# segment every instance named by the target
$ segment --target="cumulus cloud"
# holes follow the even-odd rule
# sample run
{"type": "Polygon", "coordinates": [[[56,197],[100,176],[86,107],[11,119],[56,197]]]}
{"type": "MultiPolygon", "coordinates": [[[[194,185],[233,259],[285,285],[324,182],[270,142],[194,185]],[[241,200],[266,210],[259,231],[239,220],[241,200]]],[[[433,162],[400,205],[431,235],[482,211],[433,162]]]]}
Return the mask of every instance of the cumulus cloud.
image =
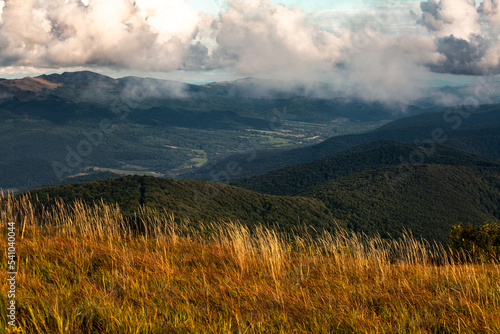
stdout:
{"type": "Polygon", "coordinates": [[[418,22],[427,28],[434,38],[437,51],[442,57],[428,64],[433,71],[443,73],[478,75],[489,73],[500,73],[500,46],[498,38],[500,23],[500,14],[498,0],[483,0],[479,6],[474,0],[428,0],[421,3],[422,14],[418,22]]]}
{"type": "Polygon", "coordinates": [[[0,36],[0,44],[2,48],[1,63],[40,67],[93,65],[161,70],[173,70],[183,66],[185,58],[191,50],[193,39],[199,29],[210,22],[203,14],[195,12],[183,0],[138,0],[134,1],[120,0],[89,0],[85,2],[77,0],[9,0],[3,9],[0,36]]]}
{"type": "Polygon", "coordinates": [[[482,28],[479,19],[479,14],[476,9],[475,0],[430,0],[421,3],[422,16],[421,23],[426,26],[429,30],[433,32],[439,37],[443,37],[452,35],[463,39],[467,38],[472,34],[481,34],[482,28]]]}
{"type": "Polygon", "coordinates": [[[457,38],[453,35],[449,36],[437,39],[437,50],[443,57],[441,60],[431,65],[431,67],[434,71],[444,73],[467,74],[474,75],[481,74],[485,71],[481,63],[491,43],[480,35],[471,35],[468,40],[457,38]]]}
{"type": "Polygon", "coordinates": [[[232,66],[242,73],[251,74],[271,73],[285,75],[289,73],[298,76],[313,71],[324,71],[329,69],[341,56],[344,41],[334,34],[318,29],[307,23],[303,11],[298,8],[288,8],[282,5],[277,5],[266,0],[251,0],[247,1],[234,1],[230,3],[228,9],[218,17],[214,24],[216,35],[217,47],[214,52],[214,57],[222,66],[232,66]]]}
{"type": "Polygon", "coordinates": [[[251,0],[249,1],[234,1],[229,4],[228,10],[220,15],[214,23],[213,27],[216,34],[216,47],[212,54],[212,60],[221,66],[234,68],[243,74],[304,81],[323,80],[333,83],[332,87],[336,92],[322,92],[333,96],[340,92],[367,100],[403,103],[419,98],[423,93],[420,88],[430,72],[426,64],[438,62],[443,57],[436,50],[436,46],[432,37],[404,34],[391,34],[385,31],[386,22],[393,20],[384,10],[373,10],[370,15],[356,16],[350,19],[345,26],[338,26],[336,22],[331,22],[329,29],[324,29],[326,22],[320,22],[321,26],[317,25],[298,8],[290,8],[263,0],[251,0]]]}

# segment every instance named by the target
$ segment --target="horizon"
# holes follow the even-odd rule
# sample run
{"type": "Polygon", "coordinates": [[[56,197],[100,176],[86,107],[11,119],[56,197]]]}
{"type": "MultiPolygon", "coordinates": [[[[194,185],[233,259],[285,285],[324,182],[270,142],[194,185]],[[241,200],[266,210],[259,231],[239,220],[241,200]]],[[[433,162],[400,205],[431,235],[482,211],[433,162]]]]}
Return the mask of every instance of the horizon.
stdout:
{"type": "MultiPolygon", "coordinates": [[[[113,79],[120,79],[128,77],[134,77],[146,79],[152,79],[181,82],[181,83],[200,86],[212,83],[232,82],[249,79],[254,79],[263,81],[272,80],[283,82],[293,82],[306,83],[310,82],[329,83],[321,80],[314,81],[288,80],[263,78],[252,76],[234,76],[224,79],[223,77],[216,81],[193,79],[191,80],[185,77],[172,77],[168,75],[144,76],[134,73],[129,74],[125,73],[120,74],[113,72],[110,73],[106,71],[101,72],[94,69],[81,69],[72,71],[71,70],[51,71],[29,75],[17,74],[1,77],[0,80],[17,80],[31,78],[35,78],[46,75],[52,75],[54,74],[61,75],[65,73],[90,72],[109,77],[113,79]]],[[[449,87],[460,88],[470,86],[477,78],[476,76],[464,75],[443,75],[432,80],[434,82],[428,82],[427,85],[422,85],[421,88],[440,88],[449,87]]],[[[493,77],[493,82],[500,82],[500,76],[498,75],[493,77]]]]}

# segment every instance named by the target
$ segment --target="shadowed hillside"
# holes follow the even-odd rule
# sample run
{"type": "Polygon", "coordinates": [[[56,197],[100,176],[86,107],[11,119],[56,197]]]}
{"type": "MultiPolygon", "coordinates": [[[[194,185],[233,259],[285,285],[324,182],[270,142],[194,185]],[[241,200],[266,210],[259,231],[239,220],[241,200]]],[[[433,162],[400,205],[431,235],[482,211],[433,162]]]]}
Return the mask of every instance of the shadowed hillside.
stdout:
{"type": "Polygon", "coordinates": [[[264,195],[232,186],[206,181],[177,181],[170,179],[139,176],[134,176],[35,190],[30,193],[38,197],[41,203],[51,206],[59,197],[68,204],[80,199],[87,203],[117,203],[127,217],[132,217],[143,206],[171,214],[179,220],[188,219],[193,222],[204,222],[238,220],[249,227],[258,224],[275,224],[280,230],[289,231],[306,226],[311,226],[318,230],[334,228],[338,224],[372,235],[379,233],[384,237],[401,235],[405,229],[413,232],[415,236],[446,243],[451,226],[460,222],[476,224],[500,220],[500,167],[490,167],[432,165],[419,165],[410,174],[401,174],[400,182],[391,183],[387,180],[400,172],[397,166],[354,174],[329,181],[301,193],[301,197],[264,195]]]}
{"type": "Polygon", "coordinates": [[[214,171],[220,173],[226,171],[229,164],[237,165],[239,173],[232,178],[238,178],[261,174],[273,170],[320,159],[355,146],[381,140],[390,140],[408,143],[430,141],[446,145],[485,156],[493,159],[500,160],[500,104],[481,106],[477,109],[467,112],[459,108],[452,108],[437,112],[424,113],[394,121],[373,131],[360,134],[352,134],[333,137],[315,145],[291,150],[259,151],[252,154],[237,154],[204,166],[198,170],[182,176],[189,178],[212,180],[214,171]]]}
{"type": "Polygon", "coordinates": [[[326,227],[333,226],[331,215],[322,202],[315,199],[296,197],[282,197],[260,194],[239,188],[211,182],[199,181],[177,181],[170,179],[139,176],[126,177],[79,184],[61,186],[52,188],[46,188],[30,191],[31,195],[37,197],[43,205],[50,205],[61,199],[68,204],[78,199],[89,204],[103,202],[109,204],[117,203],[126,216],[131,217],[142,205],[169,214],[179,219],[187,219],[193,222],[206,222],[236,220],[247,225],[268,224],[278,224],[280,229],[287,230],[306,225],[311,225],[321,229],[326,227]]]}
{"type": "Polygon", "coordinates": [[[401,165],[414,152],[422,153],[428,150],[433,153],[426,158],[425,163],[430,164],[438,164],[458,166],[495,166],[500,167],[500,163],[484,157],[450,147],[436,144],[433,148],[428,145],[422,147],[416,144],[399,143],[392,141],[378,141],[357,146],[331,155],[325,158],[306,163],[279,169],[263,174],[235,180],[230,184],[257,192],[278,195],[295,195],[311,187],[339,177],[351,174],[390,166],[401,165]]]}
{"type": "Polygon", "coordinates": [[[378,232],[384,237],[401,235],[404,229],[410,230],[417,236],[446,243],[451,226],[458,223],[467,223],[478,224],[489,221],[500,221],[500,167],[428,165],[417,166],[398,183],[389,183],[387,178],[399,173],[398,166],[355,174],[326,182],[301,194],[301,195],[321,199],[332,212],[334,217],[345,223],[350,228],[372,234],[378,232]]]}

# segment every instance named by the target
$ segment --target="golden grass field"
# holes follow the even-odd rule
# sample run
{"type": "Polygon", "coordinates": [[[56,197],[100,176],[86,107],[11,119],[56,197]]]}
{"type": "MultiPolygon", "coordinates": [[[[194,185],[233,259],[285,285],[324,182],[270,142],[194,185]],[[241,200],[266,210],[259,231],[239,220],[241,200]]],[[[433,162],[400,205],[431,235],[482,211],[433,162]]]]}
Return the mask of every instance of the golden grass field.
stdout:
{"type": "MultiPolygon", "coordinates": [[[[1,202],[2,236],[7,235],[7,222],[16,221],[16,245],[18,265],[16,304],[17,330],[6,324],[7,285],[2,283],[0,333],[336,333],[500,333],[500,268],[498,264],[460,264],[446,248],[416,240],[409,235],[400,240],[384,240],[341,231],[316,238],[278,234],[262,227],[252,231],[236,223],[219,223],[194,229],[187,224],[175,224],[171,216],[146,210],[138,214],[142,232],[137,234],[125,222],[118,208],[100,204],[90,207],[80,203],[62,204],[35,213],[33,201],[27,197],[15,198],[3,195],[1,202]]],[[[7,267],[7,242],[5,237],[1,241],[0,279],[6,283],[7,267]]]]}

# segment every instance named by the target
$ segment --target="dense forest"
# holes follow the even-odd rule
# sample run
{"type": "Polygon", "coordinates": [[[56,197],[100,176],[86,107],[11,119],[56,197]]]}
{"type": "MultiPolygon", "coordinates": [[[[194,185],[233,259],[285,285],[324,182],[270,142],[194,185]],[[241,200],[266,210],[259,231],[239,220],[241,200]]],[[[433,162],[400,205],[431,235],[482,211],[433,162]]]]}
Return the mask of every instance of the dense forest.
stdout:
{"type": "Polygon", "coordinates": [[[332,212],[333,216],[347,224],[348,228],[361,232],[378,233],[385,237],[399,236],[405,228],[418,237],[446,242],[451,226],[460,223],[476,225],[487,222],[500,221],[500,167],[490,167],[429,165],[421,165],[416,167],[399,182],[391,184],[387,180],[388,175],[398,174],[398,167],[393,167],[360,173],[333,180],[308,190],[300,195],[321,199],[332,212]]]}
{"type": "Polygon", "coordinates": [[[381,140],[390,140],[408,143],[416,143],[422,146],[428,145],[429,142],[453,147],[478,154],[496,160],[500,160],[500,111],[499,104],[485,105],[473,110],[464,111],[460,108],[451,108],[443,110],[423,113],[413,116],[398,119],[372,131],[359,134],[350,134],[332,137],[315,145],[288,150],[262,150],[251,155],[236,154],[206,165],[183,176],[188,178],[211,180],[211,171],[225,171],[228,164],[237,164],[240,168],[237,178],[261,174],[277,169],[325,158],[335,153],[360,145],[381,140]]]}
{"type": "Polygon", "coordinates": [[[455,166],[495,166],[500,167],[500,163],[488,158],[450,147],[437,144],[422,146],[416,144],[402,143],[386,140],[363,144],[334,154],[321,159],[276,170],[263,174],[235,180],[230,184],[247,189],[263,193],[278,195],[295,195],[309,188],[323,183],[332,179],[352,174],[385,167],[407,164],[410,168],[410,159],[413,154],[423,155],[425,164],[439,164],[455,166]]]}
{"type": "Polygon", "coordinates": [[[55,204],[59,198],[68,203],[80,200],[88,204],[103,202],[107,204],[113,204],[117,203],[126,217],[133,217],[139,210],[141,206],[145,206],[167,215],[172,215],[179,221],[189,220],[193,224],[207,223],[223,221],[239,221],[248,226],[265,225],[273,225],[282,230],[290,230],[310,226],[320,230],[332,226],[333,219],[330,212],[320,200],[310,198],[263,195],[239,188],[213,182],[184,180],[180,181],[164,178],[158,178],[143,176],[129,176],[120,178],[34,190],[30,192],[31,196],[38,198],[39,203],[45,206],[55,204]]]}

